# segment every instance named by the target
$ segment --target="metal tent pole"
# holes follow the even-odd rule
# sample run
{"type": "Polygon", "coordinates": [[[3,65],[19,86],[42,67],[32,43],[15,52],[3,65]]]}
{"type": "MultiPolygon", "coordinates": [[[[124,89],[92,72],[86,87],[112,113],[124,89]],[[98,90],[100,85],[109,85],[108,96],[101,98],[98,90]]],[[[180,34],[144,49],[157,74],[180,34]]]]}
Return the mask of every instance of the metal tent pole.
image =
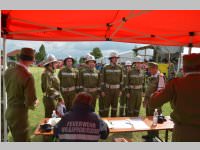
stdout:
{"type": "Polygon", "coordinates": [[[192,47],[189,47],[188,54],[191,54],[192,50],[192,47]]]}
{"type": "MultiPolygon", "coordinates": [[[[5,114],[7,107],[7,95],[5,85],[5,80],[3,77],[3,106],[4,120],[4,134],[3,132],[4,136],[4,142],[7,142],[8,137],[7,136],[7,122],[5,118],[5,114]]],[[[7,60],[6,45],[6,40],[7,39],[3,38],[3,73],[4,75],[6,68],[7,70],[7,60]]]]}

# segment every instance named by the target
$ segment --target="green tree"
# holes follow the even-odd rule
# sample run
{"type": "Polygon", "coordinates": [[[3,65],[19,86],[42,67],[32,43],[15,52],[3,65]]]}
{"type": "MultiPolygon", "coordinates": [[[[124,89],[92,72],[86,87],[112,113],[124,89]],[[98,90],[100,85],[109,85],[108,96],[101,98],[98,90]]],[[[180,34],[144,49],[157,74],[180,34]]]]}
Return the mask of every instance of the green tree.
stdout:
{"type": "Polygon", "coordinates": [[[103,57],[102,53],[100,49],[101,48],[96,47],[94,48],[93,48],[92,52],[89,53],[95,57],[95,59],[97,59],[103,57]]]}
{"type": "Polygon", "coordinates": [[[36,53],[36,62],[40,62],[44,60],[46,56],[45,46],[42,44],[39,49],[39,52],[36,53]]]}

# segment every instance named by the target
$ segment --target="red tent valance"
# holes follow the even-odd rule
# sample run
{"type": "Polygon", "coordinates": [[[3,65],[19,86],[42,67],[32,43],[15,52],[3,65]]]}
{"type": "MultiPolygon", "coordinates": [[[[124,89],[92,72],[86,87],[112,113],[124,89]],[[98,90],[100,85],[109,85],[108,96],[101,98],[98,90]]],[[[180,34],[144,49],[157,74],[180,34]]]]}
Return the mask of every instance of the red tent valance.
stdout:
{"type": "Polygon", "coordinates": [[[200,47],[200,10],[2,10],[2,32],[1,36],[7,39],[42,41],[114,41],[136,43],[163,45],[180,46],[189,46],[200,47]]]}

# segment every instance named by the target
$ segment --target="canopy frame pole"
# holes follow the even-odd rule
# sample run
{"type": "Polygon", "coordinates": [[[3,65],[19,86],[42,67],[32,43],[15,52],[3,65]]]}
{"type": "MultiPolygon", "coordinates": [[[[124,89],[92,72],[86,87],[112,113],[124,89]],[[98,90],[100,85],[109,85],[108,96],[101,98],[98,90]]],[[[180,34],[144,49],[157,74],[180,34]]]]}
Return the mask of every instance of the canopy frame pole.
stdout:
{"type": "Polygon", "coordinates": [[[133,10],[131,10],[127,17],[123,17],[119,25],[116,29],[111,35],[110,38],[112,39],[114,36],[123,26],[128,20],[133,18],[134,17],[139,16],[152,10],[143,10],[136,14],[133,13],[133,10]]]}
{"type": "MultiPolygon", "coordinates": [[[[4,130],[4,134],[3,132],[4,136],[4,142],[7,142],[8,140],[7,134],[8,136],[7,129],[7,122],[5,118],[5,114],[7,107],[7,95],[5,85],[5,78],[3,77],[3,114],[4,112],[3,116],[4,114],[3,120],[4,118],[4,126],[3,124],[4,130]]],[[[7,60],[6,45],[6,39],[4,35],[3,38],[3,75],[5,74],[5,70],[7,69],[7,60]]]]}
{"type": "MultiPolygon", "coordinates": [[[[51,29],[53,31],[57,31],[55,30],[68,32],[72,33],[85,36],[91,37],[96,39],[97,40],[103,40],[102,37],[97,36],[90,34],[82,32],[79,32],[72,29],[64,28],[59,27],[49,26],[42,24],[37,23],[30,21],[17,18],[12,18],[12,19],[24,22],[25,23],[27,23],[33,25],[37,25],[44,28],[44,27],[47,28],[51,29]]],[[[20,31],[15,33],[21,34],[26,31],[20,31]]],[[[16,32],[8,32],[8,34],[13,34],[16,32]]],[[[35,32],[39,31],[40,30],[35,30],[35,32]]],[[[42,30],[44,30],[43,28],[42,30]]],[[[33,30],[32,32],[34,32],[33,30]]]]}
{"type": "Polygon", "coordinates": [[[189,46],[188,54],[191,54],[192,53],[193,41],[195,34],[195,32],[189,32],[190,40],[190,42],[188,46],[189,46]]]}
{"type": "Polygon", "coordinates": [[[192,47],[189,47],[188,54],[191,54],[192,52],[192,47]]]}

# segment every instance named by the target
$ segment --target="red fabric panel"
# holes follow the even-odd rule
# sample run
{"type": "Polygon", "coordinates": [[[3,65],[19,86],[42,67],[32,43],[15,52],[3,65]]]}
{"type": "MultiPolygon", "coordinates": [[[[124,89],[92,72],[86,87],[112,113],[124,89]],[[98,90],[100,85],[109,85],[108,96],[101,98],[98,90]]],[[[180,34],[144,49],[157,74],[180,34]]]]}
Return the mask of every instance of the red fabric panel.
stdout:
{"type": "Polygon", "coordinates": [[[151,44],[164,45],[187,46],[190,42],[196,47],[200,47],[200,10],[154,10],[150,11],[136,10],[3,10],[1,15],[8,15],[8,19],[1,21],[6,23],[6,27],[1,29],[8,32],[6,36],[7,39],[46,41],[102,41],[109,40],[123,42],[138,43],[151,44]],[[194,36],[192,38],[189,36],[189,32],[194,32],[194,36]]]}

